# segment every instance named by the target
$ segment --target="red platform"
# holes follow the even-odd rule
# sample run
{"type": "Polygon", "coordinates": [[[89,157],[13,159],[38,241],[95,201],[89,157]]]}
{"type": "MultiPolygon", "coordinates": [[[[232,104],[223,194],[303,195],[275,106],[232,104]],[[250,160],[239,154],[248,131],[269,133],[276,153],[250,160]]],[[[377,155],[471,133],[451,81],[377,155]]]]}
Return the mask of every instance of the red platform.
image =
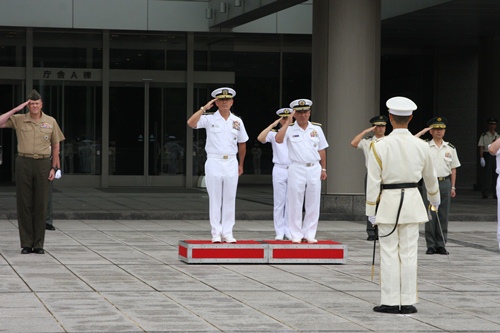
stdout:
{"type": "Polygon", "coordinates": [[[209,240],[186,240],[182,241],[179,241],[179,259],[188,263],[267,263],[267,245],[261,242],[248,240],[239,241],[236,243],[213,243],[209,240]]]}
{"type": "Polygon", "coordinates": [[[179,259],[188,263],[268,263],[272,264],[281,263],[318,263],[327,264],[346,263],[347,259],[347,246],[340,243],[329,240],[321,240],[314,244],[304,243],[297,244],[290,241],[265,240],[263,241],[241,240],[236,243],[213,243],[209,240],[185,240],[179,242],[179,259]]]}
{"type": "Polygon", "coordinates": [[[310,243],[293,243],[290,241],[286,241],[264,240],[263,242],[268,243],[268,261],[270,264],[279,263],[345,263],[347,262],[347,246],[340,243],[329,240],[318,240],[318,243],[308,244],[310,243]]]}

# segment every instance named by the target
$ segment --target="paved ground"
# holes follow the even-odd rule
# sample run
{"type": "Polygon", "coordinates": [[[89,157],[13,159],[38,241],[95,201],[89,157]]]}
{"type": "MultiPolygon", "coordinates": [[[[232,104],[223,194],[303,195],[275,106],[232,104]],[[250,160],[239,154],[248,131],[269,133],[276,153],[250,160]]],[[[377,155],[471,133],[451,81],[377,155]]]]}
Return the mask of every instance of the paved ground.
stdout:
{"type": "MultiPolygon", "coordinates": [[[[163,187],[131,188],[123,187],[103,189],[89,188],[56,188],[54,194],[54,219],[92,219],[99,220],[114,219],[118,220],[137,219],[176,220],[180,219],[189,220],[197,219],[202,220],[208,219],[208,196],[205,189],[194,188],[190,189],[170,187],[163,187]]],[[[256,185],[247,185],[238,187],[236,206],[236,219],[241,220],[272,220],[272,186],[256,185]]],[[[492,198],[481,200],[481,193],[458,188],[457,197],[452,200],[451,220],[458,221],[497,221],[497,201],[492,198]]],[[[15,186],[1,186],[0,191],[0,219],[16,219],[15,186]]],[[[324,220],[339,220],[334,216],[327,218],[333,214],[322,214],[324,220]]]]}
{"type": "MultiPolygon", "coordinates": [[[[188,265],[177,259],[178,241],[186,239],[207,239],[209,235],[208,221],[201,219],[133,219],[132,214],[126,219],[55,219],[56,231],[47,231],[46,238],[46,255],[21,255],[16,220],[4,218],[0,220],[0,332],[253,332],[500,332],[500,255],[496,238],[496,222],[479,220],[450,222],[448,247],[451,256],[425,255],[425,241],[421,236],[419,255],[419,313],[405,316],[373,313],[372,308],[380,302],[378,262],[374,282],[370,280],[371,271],[372,243],[365,240],[364,223],[360,221],[320,221],[318,238],[336,240],[348,246],[348,260],[346,265],[252,265],[188,265]]],[[[56,192],[54,201],[73,215],[78,208],[116,214],[121,210],[133,211],[158,210],[163,193],[112,193],[91,189],[56,192]]],[[[247,218],[237,220],[234,234],[239,239],[267,239],[273,237],[272,220],[247,218]]],[[[469,201],[453,209],[489,219],[496,210],[496,201],[476,199],[472,194],[469,201]]],[[[193,193],[177,193],[181,198],[164,200],[170,208],[176,202],[178,211],[195,212],[208,202],[193,193]]],[[[267,195],[259,189],[251,189],[239,199],[240,209],[249,211],[255,208],[253,200],[267,195]]],[[[12,193],[6,190],[0,194],[1,206],[10,204],[12,193]]]]}

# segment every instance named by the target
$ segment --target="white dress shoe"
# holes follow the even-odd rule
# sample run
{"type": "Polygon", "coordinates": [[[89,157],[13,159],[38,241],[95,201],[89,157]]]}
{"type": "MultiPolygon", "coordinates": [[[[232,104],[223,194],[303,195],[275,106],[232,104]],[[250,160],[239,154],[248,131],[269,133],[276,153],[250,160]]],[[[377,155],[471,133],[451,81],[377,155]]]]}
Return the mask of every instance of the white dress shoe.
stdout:
{"type": "Polygon", "coordinates": [[[310,244],[317,243],[319,242],[315,239],[307,239],[307,243],[312,243],[310,244]]]}
{"type": "Polygon", "coordinates": [[[231,237],[224,237],[224,242],[229,243],[235,243],[237,242],[235,238],[231,237]]]}
{"type": "Polygon", "coordinates": [[[282,236],[277,236],[276,235],[275,240],[284,240],[284,237],[282,236]]]}
{"type": "Polygon", "coordinates": [[[220,236],[216,236],[212,238],[212,243],[221,243],[221,238],[220,236]]]}
{"type": "Polygon", "coordinates": [[[301,243],[301,239],[292,239],[292,243],[301,243]]]}

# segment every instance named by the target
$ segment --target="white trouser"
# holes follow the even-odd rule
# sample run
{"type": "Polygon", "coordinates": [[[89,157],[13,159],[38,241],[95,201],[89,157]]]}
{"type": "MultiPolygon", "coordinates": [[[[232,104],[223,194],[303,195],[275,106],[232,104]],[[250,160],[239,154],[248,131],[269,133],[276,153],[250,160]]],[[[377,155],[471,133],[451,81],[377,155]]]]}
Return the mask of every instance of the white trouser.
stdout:
{"type": "Polygon", "coordinates": [[[212,237],[221,236],[225,238],[233,238],[232,230],[235,223],[235,206],[238,178],[238,161],[234,156],[228,159],[214,158],[208,158],[205,164],[205,178],[206,186],[209,197],[209,213],[212,237]]]}
{"type": "Polygon", "coordinates": [[[497,197],[497,217],[498,221],[497,226],[497,240],[499,244],[499,250],[500,248],[500,175],[497,179],[496,191],[497,197]]]}
{"type": "Polygon", "coordinates": [[[289,166],[288,173],[287,208],[288,210],[288,226],[293,240],[305,238],[314,240],[317,230],[320,211],[321,187],[321,167],[318,161],[312,166],[308,167],[304,164],[294,162],[289,166]],[[302,211],[303,205],[305,208],[304,220],[302,224],[302,211]]]}
{"type": "Polygon", "coordinates": [[[386,235],[390,233],[395,226],[391,224],[379,224],[380,255],[381,304],[390,306],[401,305],[412,305],[418,303],[417,294],[417,260],[419,229],[419,223],[411,223],[409,224],[399,224],[394,233],[387,237],[380,237],[382,235],[386,235]]]}
{"type": "Polygon", "coordinates": [[[273,213],[274,221],[274,225],[277,237],[281,238],[285,235],[288,239],[291,237],[287,222],[288,215],[286,207],[287,184],[288,178],[288,169],[283,166],[275,165],[272,172],[273,188],[274,209],[273,213]]]}

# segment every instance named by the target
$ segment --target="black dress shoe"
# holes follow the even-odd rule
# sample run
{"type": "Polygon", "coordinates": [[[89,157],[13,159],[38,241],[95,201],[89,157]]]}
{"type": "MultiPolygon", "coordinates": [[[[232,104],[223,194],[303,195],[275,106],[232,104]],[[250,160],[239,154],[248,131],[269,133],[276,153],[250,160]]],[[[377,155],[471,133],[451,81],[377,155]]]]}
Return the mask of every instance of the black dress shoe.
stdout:
{"type": "Polygon", "coordinates": [[[39,254],[43,254],[45,253],[43,249],[41,248],[35,248],[34,250],[33,248],[33,253],[39,254]]]}
{"type": "Polygon", "coordinates": [[[417,313],[417,310],[415,306],[411,305],[402,305],[401,308],[400,313],[402,314],[406,314],[417,313]]]}
{"type": "Polygon", "coordinates": [[[437,253],[444,255],[448,255],[450,253],[443,247],[438,247],[437,249],[437,253]]]}
{"type": "Polygon", "coordinates": [[[384,313],[399,314],[400,312],[399,307],[397,304],[396,306],[380,305],[381,306],[376,306],[372,309],[376,312],[384,313]]]}
{"type": "Polygon", "coordinates": [[[436,249],[433,247],[429,247],[426,252],[426,254],[434,254],[436,253],[436,249]]]}
{"type": "Polygon", "coordinates": [[[32,249],[28,247],[23,247],[25,248],[22,248],[21,254],[28,254],[32,253],[32,249]]]}
{"type": "Polygon", "coordinates": [[[378,240],[378,237],[374,235],[369,235],[367,239],[369,241],[373,241],[378,240]]]}
{"type": "Polygon", "coordinates": [[[53,230],[51,231],[55,230],[55,227],[53,225],[46,223],[46,225],[45,229],[48,230],[53,230]]]}

